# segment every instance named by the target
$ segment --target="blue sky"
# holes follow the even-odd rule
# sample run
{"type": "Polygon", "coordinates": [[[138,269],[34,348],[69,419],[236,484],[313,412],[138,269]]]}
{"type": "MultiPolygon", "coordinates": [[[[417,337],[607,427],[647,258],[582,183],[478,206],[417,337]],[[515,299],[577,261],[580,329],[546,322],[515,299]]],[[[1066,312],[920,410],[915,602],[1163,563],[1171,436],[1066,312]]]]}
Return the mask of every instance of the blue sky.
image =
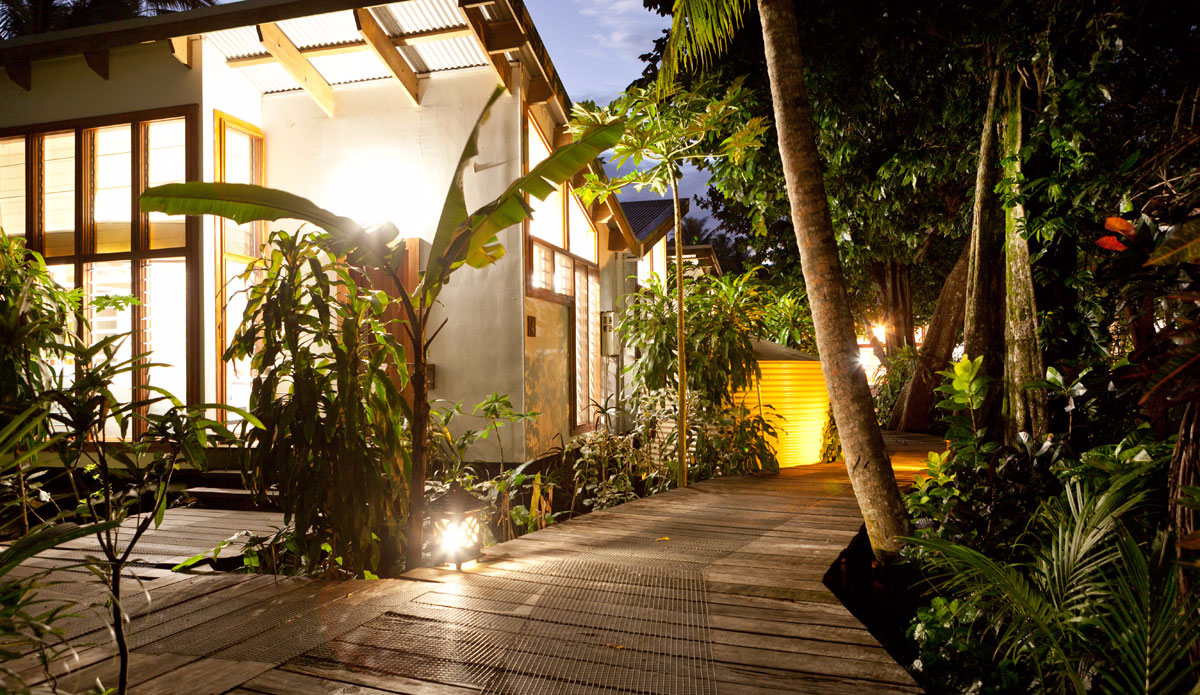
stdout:
{"type": "MultiPolygon", "coordinates": [[[[526,0],[526,4],[542,39],[570,97],[575,100],[591,100],[601,104],[607,103],[640,75],[646,65],[637,57],[652,50],[654,41],[670,24],[670,17],[662,17],[644,8],[641,0],[526,0]]],[[[687,197],[703,193],[707,187],[707,177],[696,171],[685,171],[680,194],[687,197]]],[[[619,197],[624,200],[649,199],[659,197],[650,191],[639,194],[630,190],[619,197]]],[[[693,201],[693,210],[698,210],[693,201]]]]}

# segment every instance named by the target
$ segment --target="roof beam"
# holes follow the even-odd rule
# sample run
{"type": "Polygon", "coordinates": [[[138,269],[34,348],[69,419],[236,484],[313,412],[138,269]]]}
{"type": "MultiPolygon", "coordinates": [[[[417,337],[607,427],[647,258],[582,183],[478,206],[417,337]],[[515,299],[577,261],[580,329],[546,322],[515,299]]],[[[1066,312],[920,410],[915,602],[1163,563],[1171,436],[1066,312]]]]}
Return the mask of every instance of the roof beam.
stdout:
{"type": "Polygon", "coordinates": [[[524,32],[519,24],[513,20],[504,22],[484,24],[483,42],[489,55],[501,54],[510,51],[519,50],[527,40],[524,32]]]}
{"type": "MultiPolygon", "coordinates": [[[[412,33],[394,37],[387,39],[395,46],[414,46],[433,42],[474,36],[472,28],[459,26],[412,33]]],[[[363,40],[328,46],[319,46],[299,48],[300,53],[307,58],[341,54],[371,50],[367,42],[363,40]]],[[[274,63],[274,58],[268,54],[230,58],[225,62],[229,67],[238,68],[274,63]]]]}
{"type": "Polygon", "coordinates": [[[534,77],[529,82],[525,95],[527,104],[543,104],[551,100],[554,96],[553,91],[549,83],[545,78],[539,77],[534,77]]]}
{"type": "Polygon", "coordinates": [[[180,36],[169,39],[173,56],[182,64],[190,70],[193,66],[193,53],[191,41],[189,36],[180,36]]]}
{"type": "Polygon", "coordinates": [[[390,39],[385,31],[367,8],[359,8],[354,10],[355,19],[358,30],[372,50],[384,63],[412,100],[414,106],[419,105],[419,80],[413,70],[390,39]]]}
{"type": "Polygon", "coordinates": [[[260,43],[299,84],[328,116],[333,117],[335,108],[335,101],[332,88],[311,63],[304,57],[281,29],[274,23],[264,23],[257,26],[260,43]]]}
{"type": "Polygon", "coordinates": [[[511,92],[511,73],[508,63],[502,54],[493,54],[489,51],[486,41],[487,22],[481,10],[477,7],[464,7],[460,5],[460,12],[469,27],[473,30],[473,34],[480,48],[488,57],[491,65],[500,83],[511,92]]]}
{"type": "Polygon", "coordinates": [[[25,91],[30,92],[32,87],[31,72],[31,64],[28,62],[9,62],[4,64],[5,71],[11,80],[25,91]]]}
{"type": "Polygon", "coordinates": [[[109,52],[106,48],[96,51],[88,51],[83,54],[85,61],[89,68],[104,80],[108,80],[110,75],[109,68],[109,52]]]}

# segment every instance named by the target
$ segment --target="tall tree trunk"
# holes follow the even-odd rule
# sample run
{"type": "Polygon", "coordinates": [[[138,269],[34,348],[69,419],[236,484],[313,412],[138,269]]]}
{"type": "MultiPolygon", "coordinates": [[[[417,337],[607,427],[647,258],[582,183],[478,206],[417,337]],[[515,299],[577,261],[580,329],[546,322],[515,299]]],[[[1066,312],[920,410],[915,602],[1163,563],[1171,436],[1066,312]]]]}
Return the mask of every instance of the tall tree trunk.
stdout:
{"type": "MultiPolygon", "coordinates": [[[[1038,325],[1028,244],[1025,237],[1026,217],[1023,205],[1018,198],[1005,210],[1005,354],[1004,389],[1007,412],[1005,438],[1011,445],[1016,443],[1018,433],[1025,432],[1040,440],[1046,433],[1047,410],[1044,391],[1025,389],[1025,383],[1044,378],[1044,368],[1038,336],[1038,325]]],[[[1008,72],[1004,95],[1004,114],[1000,124],[1003,137],[1004,174],[1012,193],[1019,194],[1021,171],[1020,151],[1023,145],[1022,89],[1019,78],[1008,72]]]]}
{"type": "Polygon", "coordinates": [[[971,245],[967,243],[941,290],[920,351],[918,364],[904,388],[892,412],[889,429],[913,432],[927,432],[930,425],[929,417],[938,380],[936,372],[946,368],[958,343],[959,331],[964,322],[965,292],[971,245]]]}
{"type": "Polygon", "coordinates": [[[680,487],[687,487],[687,446],[688,442],[687,415],[686,359],[685,340],[684,291],[683,245],[680,225],[681,209],[677,183],[672,175],[670,182],[673,202],[677,300],[677,346],[678,376],[677,453],[678,481],[680,487]]]}
{"type": "Polygon", "coordinates": [[[1002,395],[1004,322],[1004,230],[1002,212],[995,190],[999,177],[996,129],[996,117],[1001,71],[993,68],[990,74],[989,96],[983,122],[975,190],[964,321],[964,343],[966,355],[973,358],[983,355],[982,373],[992,380],[992,386],[980,410],[979,420],[994,438],[998,434],[997,426],[1001,424],[1000,409],[1002,395]]]}
{"type": "Polygon", "coordinates": [[[793,0],[758,0],[779,145],[795,233],[812,312],[818,349],[851,484],[859,504],[874,553],[882,562],[894,558],[900,549],[896,537],[910,533],[910,524],[876,417],[868,384],[859,360],[857,341],[829,210],[808,99],[793,0]]]}
{"type": "Polygon", "coordinates": [[[870,270],[877,299],[881,308],[884,326],[884,345],[886,357],[889,362],[903,347],[915,346],[915,331],[911,299],[911,269],[909,265],[894,259],[873,263],[870,270]]]}

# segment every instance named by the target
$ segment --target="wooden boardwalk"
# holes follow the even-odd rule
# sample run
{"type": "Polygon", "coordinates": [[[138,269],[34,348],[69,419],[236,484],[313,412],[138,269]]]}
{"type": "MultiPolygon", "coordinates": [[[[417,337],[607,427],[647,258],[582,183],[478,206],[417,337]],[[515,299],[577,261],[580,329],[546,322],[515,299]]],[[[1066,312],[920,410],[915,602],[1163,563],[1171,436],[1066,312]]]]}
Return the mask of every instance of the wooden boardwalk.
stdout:
{"type": "MultiPolygon", "coordinates": [[[[200,576],[171,574],[152,579],[130,600],[133,693],[186,695],[354,693],[360,695],[591,694],[914,693],[919,688],[821,582],[822,577],[861,526],[861,518],[840,463],[787,470],[778,476],[715,480],[594,513],[488,549],[482,561],[462,573],[426,567],[395,581],[322,581],[235,574],[200,576]]],[[[67,630],[79,652],[56,666],[60,687],[85,689],[99,677],[109,686],[116,681],[112,647],[100,616],[85,614],[67,630]]],[[[32,678],[39,670],[29,657],[7,666],[32,678]]],[[[923,440],[916,447],[936,448],[940,441],[923,440]]]]}

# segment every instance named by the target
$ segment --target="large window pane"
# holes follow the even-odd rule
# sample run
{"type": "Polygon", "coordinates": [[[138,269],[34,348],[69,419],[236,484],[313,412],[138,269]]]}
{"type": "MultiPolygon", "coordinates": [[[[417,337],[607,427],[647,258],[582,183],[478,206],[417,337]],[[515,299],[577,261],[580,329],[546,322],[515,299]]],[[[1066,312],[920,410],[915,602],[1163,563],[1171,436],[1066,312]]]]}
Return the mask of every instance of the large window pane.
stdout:
{"type": "MultiPolygon", "coordinates": [[[[548,242],[560,248],[565,248],[565,227],[563,213],[563,200],[560,188],[543,200],[530,196],[529,203],[533,211],[529,225],[530,235],[548,242]]],[[[530,171],[539,163],[549,156],[551,149],[531,117],[527,120],[528,126],[527,136],[529,156],[529,165],[530,171]]]]}
{"type": "MultiPolygon", "coordinates": [[[[68,356],[61,358],[50,354],[47,359],[48,364],[53,373],[59,378],[64,387],[73,383],[75,371],[74,360],[68,356]]],[[[47,267],[48,273],[53,281],[63,289],[72,290],[76,288],[75,277],[75,264],[66,264],[64,265],[51,265],[47,267]]],[[[70,327],[75,329],[75,321],[72,319],[70,327]]]]}
{"type": "Polygon", "coordinates": [[[128,252],[131,248],[132,208],[132,145],[131,128],[128,124],[95,130],[94,135],[95,157],[93,177],[93,207],[96,253],[128,252]]]}
{"type": "MultiPolygon", "coordinates": [[[[186,129],[184,119],[174,119],[148,123],[147,131],[148,186],[183,182],[186,177],[186,129]]],[[[170,216],[160,213],[149,213],[149,245],[150,249],[179,248],[186,246],[186,225],[184,216],[170,216]]]]}
{"type": "Polygon", "coordinates": [[[43,142],[44,150],[43,214],[45,253],[47,257],[72,255],[75,251],[75,136],[73,132],[46,135],[43,142]]]}
{"type": "Polygon", "coordinates": [[[569,197],[569,251],[577,256],[594,263],[598,263],[597,234],[591,223],[590,217],[587,213],[578,197],[572,193],[569,197]]]}
{"type": "MultiPolygon", "coordinates": [[[[223,326],[227,345],[240,325],[247,303],[245,291],[246,283],[241,277],[248,264],[227,259],[225,269],[227,280],[225,291],[225,313],[223,326]]],[[[227,361],[224,363],[225,375],[225,404],[237,407],[248,408],[253,377],[249,359],[227,361]]],[[[227,414],[227,418],[232,420],[237,418],[232,414],[227,414]]]]}
{"type": "MultiPolygon", "coordinates": [[[[225,127],[224,182],[249,184],[260,183],[256,175],[255,138],[235,128],[225,127]]],[[[251,223],[235,226],[230,221],[225,221],[225,252],[251,257],[259,254],[255,237],[255,224],[251,223]]]]}
{"type": "MultiPolygon", "coordinates": [[[[84,265],[86,314],[91,328],[91,339],[94,344],[111,336],[124,335],[117,342],[114,359],[118,363],[130,360],[133,355],[133,336],[129,334],[133,327],[131,306],[98,308],[96,301],[97,297],[114,296],[127,296],[132,293],[131,266],[129,260],[88,264],[84,265]]],[[[113,395],[119,402],[128,403],[132,398],[132,372],[127,372],[117,377],[110,387],[113,395]]],[[[109,420],[103,435],[108,439],[120,438],[121,432],[115,421],[109,420]]],[[[126,434],[132,436],[132,429],[127,428],[126,434]]]]}
{"type": "MultiPolygon", "coordinates": [[[[186,317],[186,264],[184,258],[174,259],[154,259],[145,263],[143,274],[143,332],[146,350],[150,352],[150,362],[169,366],[151,366],[148,370],[147,383],[166,390],[182,402],[187,402],[186,347],[187,326],[186,317]]],[[[164,412],[170,405],[163,402],[151,407],[151,412],[164,412]]]]}
{"type": "Polygon", "coordinates": [[[24,236],[26,220],[25,159],[25,138],[0,139],[0,228],[9,236],[24,236]]]}

